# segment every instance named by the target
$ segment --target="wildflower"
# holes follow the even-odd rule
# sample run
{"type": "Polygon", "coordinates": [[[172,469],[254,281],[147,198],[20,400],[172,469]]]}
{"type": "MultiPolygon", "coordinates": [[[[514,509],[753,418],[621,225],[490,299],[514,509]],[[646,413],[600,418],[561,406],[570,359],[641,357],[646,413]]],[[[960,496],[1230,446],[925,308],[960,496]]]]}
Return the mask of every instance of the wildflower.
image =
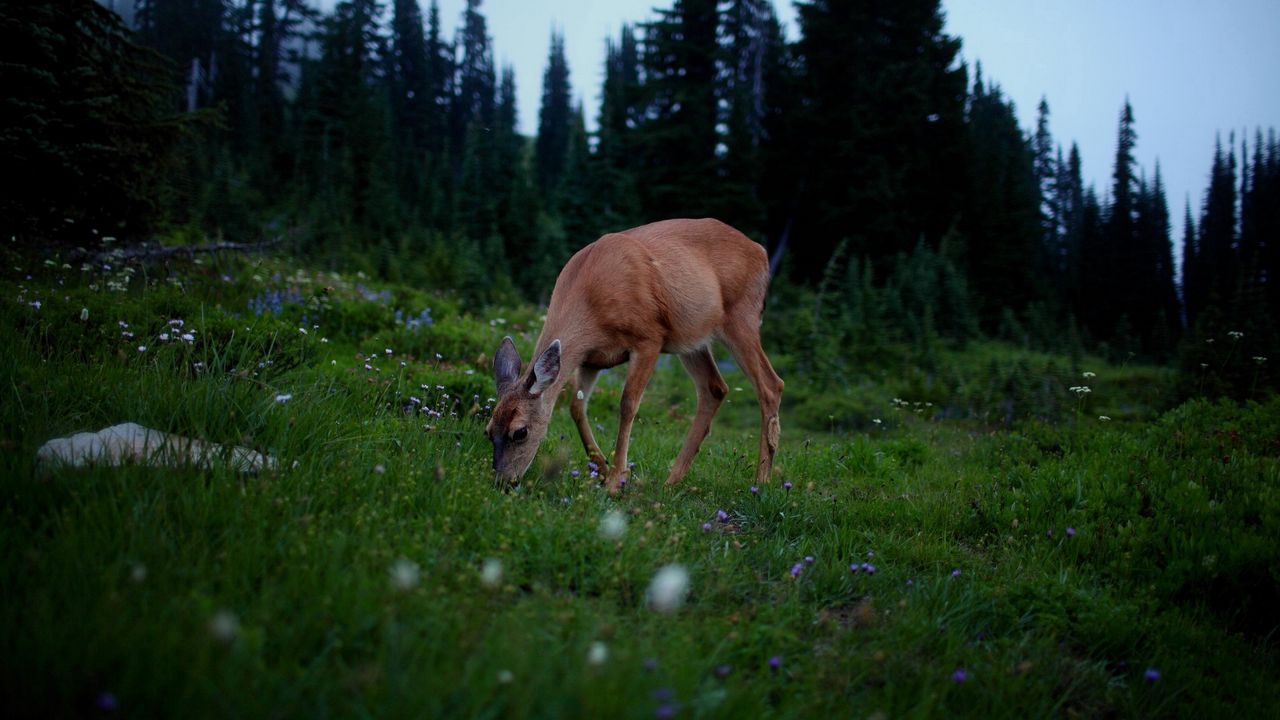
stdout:
{"type": "Polygon", "coordinates": [[[675,717],[679,709],[679,704],[667,702],[659,705],[655,710],[655,717],[659,720],[668,720],[675,717]]]}
{"type": "Polygon", "coordinates": [[[131,331],[123,331],[121,334],[122,338],[127,339],[131,339],[135,336],[131,331]]]}
{"type": "Polygon", "coordinates": [[[145,353],[147,350],[147,346],[145,345],[139,345],[137,349],[139,353],[145,353]]]}
{"type": "Polygon", "coordinates": [[[1244,337],[1244,333],[1239,331],[1228,331],[1227,334],[1229,336],[1234,340],[1239,340],[1244,337]]]}
{"type": "Polygon", "coordinates": [[[878,425],[882,424],[882,420],[879,418],[873,418],[872,421],[874,424],[878,425]]]}
{"type": "Polygon", "coordinates": [[[321,343],[324,344],[328,343],[329,341],[327,337],[321,337],[320,340],[321,343]]]}
{"type": "Polygon", "coordinates": [[[714,672],[716,676],[722,679],[728,677],[732,671],[732,666],[728,664],[720,664],[715,667],[714,672]]]}
{"type": "Polygon", "coordinates": [[[913,587],[914,583],[913,579],[909,578],[905,581],[905,585],[909,587],[913,587]]]}
{"type": "Polygon", "coordinates": [[[298,329],[299,333],[303,335],[307,335],[308,333],[307,329],[303,327],[299,327],[298,329]]]}
{"type": "Polygon", "coordinates": [[[130,573],[130,577],[133,582],[138,583],[144,582],[147,576],[147,569],[145,565],[141,563],[137,563],[133,565],[130,573]]]}
{"type": "Polygon", "coordinates": [[[418,564],[405,558],[400,558],[389,568],[389,579],[394,589],[403,592],[407,592],[415,588],[419,584],[421,572],[418,564]]]}
{"type": "Polygon", "coordinates": [[[1091,371],[1085,371],[1082,373],[1082,377],[1086,378],[1091,378],[1096,377],[1096,373],[1095,373],[1091,371]]]}
{"type": "Polygon", "coordinates": [[[967,671],[963,668],[957,668],[953,673],[951,677],[954,683],[961,684],[967,681],[967,671]]]}
{"type": "Polygon", "coordinates": [[[1091,392],[1091,389],[1087,386],[1072,386],[1068,390],[1078,395],[1083,395],[1091,392]]]}
{"type": "Polygon", "coordinates": [[[874,574],[876,571],[876,567],[869,563],[862,563],[861,567],[863,571],[868,574],[874,574]]]}
{"type": "Polygon", "coordinates": [[[389,356],[393,355],[393,350],[390,348],[385,348],[385,354],[389,356]]]}
{"type": "Polygon", "coordinates": [[[790,570],[790,574],[792,578],[796,578],[803,572],[804,566],[802,563],[795,563],[790,570]]]}
{"type": "Polygon", "coordinates": [[[1144,680],[1149,684],[1153,684],[1161,679],[1162,675],[1159,669],[1152,667],[1148,667],[1144,673],[1144,680]]]}
{"type": "Polygon", "coordinates": [[[170,319],[167,324],[171,327],[178,328],[184,327],[184,320],[180,319],[170,319]]]}
{"type": "Polygon", "coordinates": [[[118,326],[123,329],[127,329],[130,325],[128,323],[122,320],[118,321],[118,326]]]}
{"type": "Polygon", "coordinates": [[[717,510],[717,519],[721,522],[725,522],[729,519],[729,515],[725,511],[721,509],[722,510],[717,510]]]}
{"type": "Polygon", "coordinates": [[[589,647],[587,655],[587,663],[592,666],[598,667],[604,664],[608,658],[608,647],[601,641],[594,641],[589,647]]]}
{"type": "Polygon", "coordinates": [[[118,707],[118,702],[116,696],[110,692],[103,692],[97,697],[96,704],[98,709],[105,712],[110,712],[115,711],[118,707]]]}
{"type": "Polygon", "coordinates": [[[707,522],[702,525],[702,531],[707,532],[711,530],[713,526],[710,522],[707,522]]]}
{"type": "Polygon", "coordinates": [[[784,490],[788,491],[788,492],[793,488],[793,484],[789,481],[785,481],[783,485],[784,490]]]}
{"type": "Polygon", "coordinates": [[[1076,531],[1074,527],[1067,527],[1065,532],[1067,537],[1070,538],[1074,537],[1076,535],[1076,531]]]}
{"type": "Polygon", "coordinates": [[[1099,421],[1105,422],[1109,422],[1112,418],[1108,416],[1105,415],[1101,415],[1098,417],[1099,421]]]}
{"type": "Polygon", "coordinates": [[[571,477],[576,478],[580,477],[580,471],[577,469],[571,469],[570,472],[571,477]]]}
{"type": "Polygon", "coordinates": [[[655,574],[646,592],[646,600],[648,605],[657,612],[668,614],[677,610],[684,604],[689,588],[689,573],[683,565],[677,564],[669,564],[659,569],[655,574]]]}
{"type": "Polygon", "coordinates": [[[497,682],[501,685],[510,685],[514,680],[514,675],[510,670],[502,669],[497,672],[496,677],[497,682]]]}
{"type": "Polygon", "coordinates": [[[643,662],[643,666],[646,671],[651,672],[655,671],[658,666],[658,659],[652,657],[646,658],[643,662]]]}
{"type": "Polygon", "coordinates": [[[1265,363],[1268,359],[1264,356],[1253,356],[1252,359],[1254,362],[1260,365],[1265,363]]]}
{"type": "Polygon", "coordinates": [[[373,470],[375,474],[382,475],[386,473],[385,465],[381,464],[378,464],[374,466],[373,470]]]}
{"type": "Polygon", "coordinates": [[[781,663],[781,656],[776,655],[769,658],[768,663],[769,667],[776,672],[780,667],[781,663]]]}
{"type": "Polygon", "coordinates": [[[42,301],[36,300],[29,303],[32,308],[36,310],[40,310],[42,306],[42,301]]]}
{"type": "Polygon", "coordinates": [[[221,609],[209,621],[208,628],[210,635],[219,642],[228,643],[232,642],[238,634],[239,628],[239,622],[237,616],[229,610],[221,609]]]}
{"type": "Polygon", "coordinates": [[[87,322],[89,318],[89,311],[87,307],[83,307],[80,313],[80,320],[83,322],[87,322]]]}
{"type": "Polygon", "coordinates": [[[951,572],[951,577],[958,577],[961,575],[961,571],[958,567],[951,572]]]}
{"type": "Polygon", "coordinates": [[[503,576],[503,568],[501,560],[492,557],[486,559],[483,564],[480,575],[481,584],[488,588],[496,588],[501,584],[503,576]]]}
{"type": "Polygon", "coordinates": [[[189,332],[187,333],[183,333],[180,337],[181,340],[185,342],[190,343],[194,342],[194,335],[189,332]]]}
{"type": "Polygon", "coordinates": [[[275,402],[279,404],[284,404],[292,399],[292,394],[284,393],[275,395],[275,402]]]}
{"type": "Polygon", "coordinates": [[[170,339],[168,338],[170,337],[168,333],[161,333],[158,337],[159,341],[166,342],[170,339]]]}
{"type": "Polygon", "coordinates": [[[1048,529],[1047,531],[1046,529],[1046,537],[1051,539],[1053,537],[1053,533],[1052,529],[1048,529]]]}
{"type": "Polygon", "coordinates": [[[617,510],[611,510],[602,517],[599,527],[599,533],[601,537],[607,540],[616,540],[620,539],[625,535],[627,528],[627,521],[625,515],[621,512],[617,510]]]}
{"type": "Polygon", "coordinates": [[[803,559],[805,564],[812,564],[815,560],[814,556],[810,555],[806,555],[803,559]]]}
{"type": "Polygon", "coordinates": [[[758,495],[759,491],[759,487],[754,485],[750,487],[750,492],[754,495],[758,495]]]}

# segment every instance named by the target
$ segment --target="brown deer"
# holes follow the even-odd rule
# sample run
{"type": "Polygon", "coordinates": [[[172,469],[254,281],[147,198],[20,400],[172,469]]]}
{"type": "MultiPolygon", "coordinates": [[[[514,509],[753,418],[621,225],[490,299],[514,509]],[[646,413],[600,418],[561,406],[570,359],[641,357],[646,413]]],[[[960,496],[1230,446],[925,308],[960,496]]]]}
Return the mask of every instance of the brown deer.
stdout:
{"type": "Polygon", "coordinates": [[[759,332],[769,279],[766,250],[732,227],[713,219],[678,219],[654,223],[604,236],[577,252],[559,273],[530,366],[521,377],[521,359],[510,337],[504,338],[493,360],[499,397],[486,432],[493,444],[493,469],[506,482],[515,482],[527,471],[544,436],[560,390],[572,379],[576,390],[569,408],[589,458],[598,465],[609,492],[617,495],[629,472],[627,459],[630,432],[641,398],[661,352],[676,354],[697,385],[698,410],[666,483],[675,484],[685,476],[728,389],[711,354],[712,338],[722,339],[755,387],[762,417],[756,482],[769,480],[780,431],[778,412],[784,381],[775,373],[761,345],[759,332]],[[599,372],[629,362],[620,408],[620,422],[611,466],[593,436],[586,409],[599,372]]]}

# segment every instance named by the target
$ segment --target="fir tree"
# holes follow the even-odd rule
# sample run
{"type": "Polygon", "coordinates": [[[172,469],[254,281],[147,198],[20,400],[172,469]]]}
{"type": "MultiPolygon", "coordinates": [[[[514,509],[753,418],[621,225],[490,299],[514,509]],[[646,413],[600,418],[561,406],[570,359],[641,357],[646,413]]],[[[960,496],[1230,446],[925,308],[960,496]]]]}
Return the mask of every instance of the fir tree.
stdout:
{"type": "Polygon", "coordinates": [[[562,34],[552,31],[549,56],[544,76],[538,131],[536,142],[535,169],[538,186],[544,197],[554,202],[568,157],[571,125],[571,89],[568,66],[564,53],[564,38],[562,34]]]}

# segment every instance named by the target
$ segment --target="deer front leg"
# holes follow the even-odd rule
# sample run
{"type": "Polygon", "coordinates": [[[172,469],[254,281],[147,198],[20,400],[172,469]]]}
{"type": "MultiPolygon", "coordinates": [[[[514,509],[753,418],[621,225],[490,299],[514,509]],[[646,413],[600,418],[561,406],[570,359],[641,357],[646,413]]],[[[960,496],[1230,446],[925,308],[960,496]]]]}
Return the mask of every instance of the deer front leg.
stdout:
{"type": "Polygon", "coordinates": [[[606,489],[610,494],[615,496],[620,492],[622,483],[629,474],[627,456],[630,431],[644,391],[651,376],[660,351],[660,346],[633,349],[630,355],[629,365],[620,405],[620,421],[612,465],[607,476],[606,489]]]}
{"type": "Polygon", "coordinates": [[[594,438],[587,413],[587,406],[600,370],[585,367],[578,369],[576,377],[576,391],[570,405],[570,413],[576,425],[589,460],[597,464],[599,472],[603,475],[607,473],[607,462],[604,454],[594,438]]]}

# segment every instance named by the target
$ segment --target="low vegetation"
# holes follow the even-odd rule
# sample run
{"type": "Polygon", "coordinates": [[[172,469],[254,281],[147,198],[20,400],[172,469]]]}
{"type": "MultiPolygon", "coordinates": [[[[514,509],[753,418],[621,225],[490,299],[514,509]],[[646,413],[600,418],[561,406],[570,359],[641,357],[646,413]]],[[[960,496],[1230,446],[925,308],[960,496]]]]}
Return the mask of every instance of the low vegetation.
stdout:
{"type": "MultiPolygon", "coordinates": [[[[1277,693],[1274,609],[1280,601],[1280,401],[1175,403],[1170,372],[1034,353],[992,341],[940,352],[930,371],[900,347],[894,360],[823,393],[787,353],[777,353],[788,387],[779,469],[773,484],[752,488],[756,407],[746,378],[726,364],[731,396],[688,480],[674,489],[661,484],[695,406],[679,364],[662,363],[643,405],[633,441],[634,478],[621,500],[608,499],[587,467],[566,411],[558,412],[535,473],[511,493],[493,488],[483,426],[492,391],[486,355],[508,333],[527,355],[540,323],[536,307],[470,313],[450,297],[266,259],[186,261],[170,266],[47,263],[35,268],[10,255],[3,280],[4,492],[0,541],[2,649],[7,705],[45,716],[117,709],[132,715],[221,715],[652,716],[965,714],[978,716],[1267,714],[1277,693]],[[280,470],[252,476],[221,468],[36,468],[35,449],[48,438],[125,421],[213,441],[247,445],[278,458],[280,470]],[[687,596],[647,597],[654,574],[671,563],[688,570],[687,596]]],[[[593,421],[611,437],[622,377],[609,373],[595,395],[593,421]]]]}

